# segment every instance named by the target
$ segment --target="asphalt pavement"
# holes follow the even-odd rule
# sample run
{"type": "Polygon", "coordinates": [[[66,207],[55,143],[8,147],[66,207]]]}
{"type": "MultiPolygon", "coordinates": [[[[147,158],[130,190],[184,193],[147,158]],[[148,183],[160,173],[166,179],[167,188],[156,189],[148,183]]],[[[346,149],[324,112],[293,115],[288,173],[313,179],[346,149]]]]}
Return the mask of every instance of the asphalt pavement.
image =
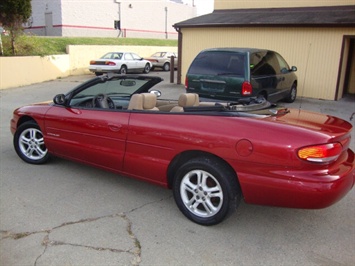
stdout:
{"type": "MultiPolygon", "coordinates": [[[[355,265],[355,224],[354,189],[344,198],[333,206],[319,210],[290,209],[241,204],[233,216],[216,226],[206,227],[195,224],[184,217],[177,208],[172,195],[172,191],[146,183],[120,176],[84,165],[54,157],[48,164],[38,166],[27,164],[18,158],[13,148],[9,124],[14,109],[25,104],[49,100],[59,93],[64,93],[93,76],[74,76],[33,85],[0,91],[1,125],[0,138],[0,227],[1,232],[0,249],[0,265],[274,265],[355,265]]],[[[285,106],[336,115],[348,121],[355,110],[355,98],[348,97],[338,101],[328,101],[300,98],[294,103],[285,106]]],[[[184,89],[182,85],[170,84],[168,72],[152,72],[151,75],[162,75],[166,81],[157,87],[162,91],[164,98],[176,98],[184,89]]],[[[355,150],[354,137],[350,146],[355,150]]],[[[355,115],[351,122],[355,127],[355,115]]]]}

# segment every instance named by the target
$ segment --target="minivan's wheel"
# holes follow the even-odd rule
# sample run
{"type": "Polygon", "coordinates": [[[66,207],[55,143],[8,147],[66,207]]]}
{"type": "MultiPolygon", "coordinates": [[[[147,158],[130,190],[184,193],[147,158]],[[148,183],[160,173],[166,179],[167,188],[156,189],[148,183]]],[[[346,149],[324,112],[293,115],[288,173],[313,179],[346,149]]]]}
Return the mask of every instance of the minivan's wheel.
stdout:
{"type": "Polygon", "coordinates": [[[120,70],[120,74],[127,74],[127,67],[123,65],[124,66],[121,66],[120,70]]]}
{"type": "Polygon", "coordinates": [[[144,68],[144,69],[143,73],[147,73],[146,74],[150,72],[151,66],[150,68],[150,64],[147,63],[144,68]]]}
{"type": "Polygon", "coordinates": [[[181,166],[178,170],[175,176],[173,186],[173,192],[175,201],[181,212],[189,219],[201,225],[213,225],[219,223],[236,209],[241,199],[241,191],[235,173],[224,163],[216,159],[208,157],[202,157],[190,160],[181,166]]]}
{"type": "Polygon", "coordinates": [[[291,88],[289,94],[284,100],[286,102],[291,103],[295,101],[297,94],[297,87],[295,83],[294,83],[291,88]]]}
{"type": "Polygon", "coordinates": [[[165,71],[169,71],[170,69],[170,63],[166,62],[165,64],[164,62],[163,69],[165,71]]]}
{"type": "Polygon", "coordinates": [[[19,126],[14,136],[13,142],[16,152],[21,159],[28,163],[35,164],[41,164],[46,162],[49,158],[49,154],[44,142],[44,140],[42,132],[38,125],[33,121],[28,121],[19,126]]]}

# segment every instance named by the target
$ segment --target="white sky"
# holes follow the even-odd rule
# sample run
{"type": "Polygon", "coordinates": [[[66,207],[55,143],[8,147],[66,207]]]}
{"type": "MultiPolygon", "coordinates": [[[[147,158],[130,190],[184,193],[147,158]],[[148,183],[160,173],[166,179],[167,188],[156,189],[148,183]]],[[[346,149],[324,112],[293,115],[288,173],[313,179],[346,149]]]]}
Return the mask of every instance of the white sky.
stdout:
{"type": "MultiPolygon", "coordinates": [[[[194,0],[194,3],[197,8],[197,15],[202,15],[206,14],[211,13],[213,12],[214,4],[214,0],[194,0]]],[[[185,0],[182,2],[192,5],[193,0],[185,0]]]]}

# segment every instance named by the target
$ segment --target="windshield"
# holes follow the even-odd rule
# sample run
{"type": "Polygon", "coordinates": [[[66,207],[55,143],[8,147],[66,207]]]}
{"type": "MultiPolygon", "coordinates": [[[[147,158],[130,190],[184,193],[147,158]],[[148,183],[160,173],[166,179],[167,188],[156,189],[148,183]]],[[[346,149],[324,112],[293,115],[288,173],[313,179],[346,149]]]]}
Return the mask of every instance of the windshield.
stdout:
{"type": "Polygon", "coordinates": [[[149,79],[143,79],[127,78],[125,79],[116,79],[108,80],[103,82],[97,83],[82,90],[74,95],[71,100],[70,105],[75,105],[78,99],[91,98],[99,94],[104,94],[110,96],[129,97],[150,81],[149,79]]]}

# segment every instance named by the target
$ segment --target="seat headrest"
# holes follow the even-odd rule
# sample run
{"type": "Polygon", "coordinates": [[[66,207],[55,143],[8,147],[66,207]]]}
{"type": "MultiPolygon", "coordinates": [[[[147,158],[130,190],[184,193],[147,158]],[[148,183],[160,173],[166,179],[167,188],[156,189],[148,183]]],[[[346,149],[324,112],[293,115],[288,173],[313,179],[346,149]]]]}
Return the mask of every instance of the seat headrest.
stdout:
{"type": "Polygon", "coordinates": [[[140,94],[143,96],[143,109],[152,109],[156,107],[157,97],[155,94],[151,93],[144,93],[140,94]]]}
{"type": "Polygon", "coordinates": [[[198,106],[199,104],[199,95],[194,93],[184,93],[179,96],[178,105],[182,107],[187,107],[198,106]]]}
{"type": "Polygon", "coordinates": [[[128,110],[143,110],[143,96],[140,94],[133,94],[131,98],[129,103],[128,110]]]}

